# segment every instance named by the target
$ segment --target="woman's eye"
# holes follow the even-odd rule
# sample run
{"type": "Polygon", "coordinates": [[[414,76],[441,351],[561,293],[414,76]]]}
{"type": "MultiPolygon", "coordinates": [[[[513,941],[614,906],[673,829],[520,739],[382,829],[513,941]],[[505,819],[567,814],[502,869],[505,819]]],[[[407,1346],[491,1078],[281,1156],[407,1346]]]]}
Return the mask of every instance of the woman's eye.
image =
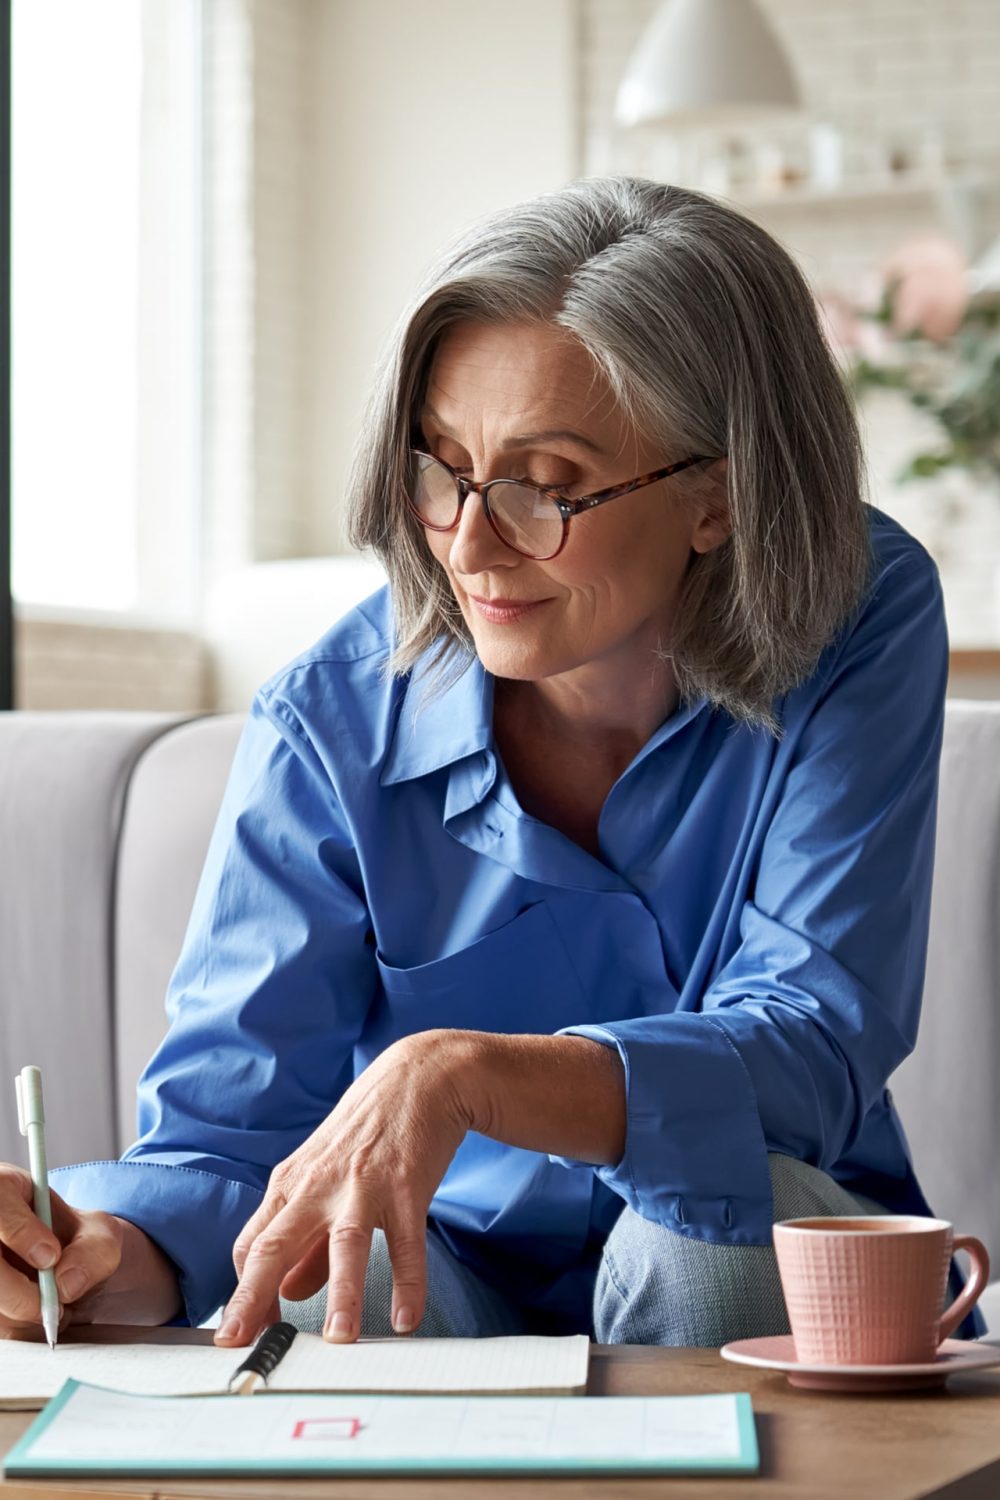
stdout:
{"type": "MultiPolygon", "coordinates": [[[[523,482],[534,485],[561,496],[567,496],[575,487],[572,483],[554,484],[549,483],[525,473],[511,472],[496,477],[516,482],[523,482]]],[[[453,473],[461,477],[473,478],[473,469],[469,465],[454,463],[437,454],[436,456],[450,468],[453,473]]]]}
{"type": "Polygon", "coordinates": [[[567,484],[558,485],[536,479],[532,476],[524,474],[513,474],[506,476],[513,480],[539,486],[549,492],[561,495],[573,487],[567,484]]]}

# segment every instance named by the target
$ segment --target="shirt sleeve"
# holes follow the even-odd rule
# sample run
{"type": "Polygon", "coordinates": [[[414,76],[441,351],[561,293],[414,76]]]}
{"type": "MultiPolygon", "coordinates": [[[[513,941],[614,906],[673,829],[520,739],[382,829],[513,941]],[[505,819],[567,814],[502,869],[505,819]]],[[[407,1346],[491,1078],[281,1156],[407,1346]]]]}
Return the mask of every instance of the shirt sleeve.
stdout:
{"type": "Polygon", "coordinates": [[[871,1107],[882,1102],[887,1078],[915,1045],[925,967],[948,650],[943,604],[936,567],[924,551],[894,561],[881,576],[854,629],[848,633],[795,743],[741,913],[739,946],[702,996],[700,1009],[564,1029],[617,1048],[627,1073],[627,1148],[619,1165],[592,1169],[643,1216],[698,1238],[736,1243],[769,1243],[773,1210],[767,1152],[781,1152],[828,1171],[850,1150],[871,1107]]]}
{"type": "Polygon", "coordinates": [[[262,693],[255,698],[238,746],[202,872],[181,953],[165,999],[170,1028],[138,1084],[138,1138],[119,1162],[89,1163],[52,1172],[53,1187],[72,1204],[116,1214],[141,1226],[176,1264],[190,1323],[201,1323],[227,1298],[236,1283],[230,1254],[237,1233],[259,1204],[273,1166],[293,1152],[327,1115],[352,1077],[352,1051],[375,992],[376,971],[358,862],[331,779],[288,703],[262,693]]]}

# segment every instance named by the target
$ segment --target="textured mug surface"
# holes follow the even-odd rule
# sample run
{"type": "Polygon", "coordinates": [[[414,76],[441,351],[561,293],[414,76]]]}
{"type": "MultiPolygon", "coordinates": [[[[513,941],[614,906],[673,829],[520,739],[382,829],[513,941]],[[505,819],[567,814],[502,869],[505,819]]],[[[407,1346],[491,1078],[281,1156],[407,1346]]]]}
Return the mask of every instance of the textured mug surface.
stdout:
{"type": "Polygon", "coordinates": [[[927,1362],[974,1305],[989,1279],[989,1257],[983,1244],[972,1236],[956,1235],[951,1224],[940,1219],[890,1215],[874,1217],[806,1218],[775,1223],[774,1241],[781,1281],[798,1359],[805,1363],[867,1365],[927,1362]],[[966,1249],[973,1268],[963,1293],[942,1313],[952,1250],[966,1249]]]}

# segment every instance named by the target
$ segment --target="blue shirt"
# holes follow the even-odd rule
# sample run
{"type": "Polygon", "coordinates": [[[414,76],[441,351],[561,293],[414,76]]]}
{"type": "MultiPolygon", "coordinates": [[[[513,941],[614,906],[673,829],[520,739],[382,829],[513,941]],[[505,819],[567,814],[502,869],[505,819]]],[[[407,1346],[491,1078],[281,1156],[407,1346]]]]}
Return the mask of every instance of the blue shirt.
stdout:
{"type": "Polygon", "coordinates": [[[454,1250],[495,1284],[565,1327],[586,1328],[599,1249],[623,1204],[685,1236],[738,1245],[769,1244],[772,1219],[769,1150],[805,1160],[895,1212],[928,1213],[885,1081],[915,1044],[925,963],[948,646],[938,573],[928,553],[890,517],[869,509],[876,573],[862,613],[825,649],[810,680],[776,702],[783,738],[749,728],[703,701],[682,705],[663,722],[611,788],[599,821],[600,859],[521,809],[493,739],[491,677],[476,658],[446,691],[428,698],[421,664],[403,680],[383,675],[393,628],[388,590],[374,594],[259,690],[242,734],[167,999],[170,1030],[139,1083],[138,1139],[119,1163],[94,1163],[53,1174],[58,1191],[80,1207],[99,1207],[138,1223],[176,1263],[190,1321],[204,1320],[233,1291],[232,1241],[262,1198],[271,1170],[320,1124],[354,1076],[398,1037],[437,1026],[517,1033],[572,1032],[618,1048],[627,1078],[627,1149],[617,1166],[595,1167],[467,1135],[430,1208],[454,1250]]]}

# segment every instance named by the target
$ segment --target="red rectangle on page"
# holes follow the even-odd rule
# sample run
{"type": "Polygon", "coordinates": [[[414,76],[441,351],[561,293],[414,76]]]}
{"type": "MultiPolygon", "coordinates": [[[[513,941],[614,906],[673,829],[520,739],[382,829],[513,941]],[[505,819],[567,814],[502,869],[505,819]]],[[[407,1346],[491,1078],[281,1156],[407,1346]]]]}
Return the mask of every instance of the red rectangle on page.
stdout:
{"type": "Polygon", "coordinates": [[[320,1441],[352,1439],[358,1435],[362,1426],[360,1419],[353,1417],[338,1417],[304,1419],[296,1422],[292,1434],[293,1439],[316,1440],[320,1441]]]}

